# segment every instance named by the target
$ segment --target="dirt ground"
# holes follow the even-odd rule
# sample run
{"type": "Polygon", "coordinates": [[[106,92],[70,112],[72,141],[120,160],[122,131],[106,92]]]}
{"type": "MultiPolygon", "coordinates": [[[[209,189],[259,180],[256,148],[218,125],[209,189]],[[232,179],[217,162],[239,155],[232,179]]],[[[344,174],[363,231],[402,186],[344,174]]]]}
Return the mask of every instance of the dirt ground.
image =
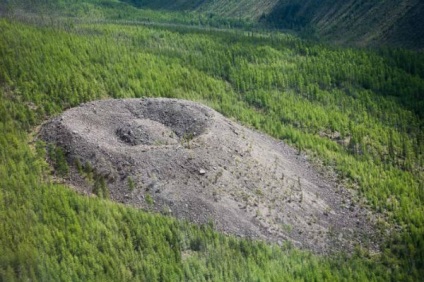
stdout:
{"type": "Polygon", "coordinates": [[[74,164],[90,165],[94,170],[94,174],[100,176],[105,180],[111,199],[143,209],[156,211],[200,224],[213,222],[216,229],[222,232],[255,239],[262,239],[280,244],[288,241],[296,246],[320,253],[327,253],[353,249],[356,244],[366,248],[375,248],[375,237],[373,233],[373,215],[354,200],[352,193],[336,182],[333,177],[325,176],[318,172],[306,157],[282,142],[242,126],[224,117],[212,109],[193,102],[173,99],[146,99],[102,100],[85,104],[67,111],[43,125],[39,133],[39,137],[62,148],[71,167],[71,172],[67,179],[68,183],[81,192],[91,195],[94,184],[85,173],[79,173],[74,164]]]}

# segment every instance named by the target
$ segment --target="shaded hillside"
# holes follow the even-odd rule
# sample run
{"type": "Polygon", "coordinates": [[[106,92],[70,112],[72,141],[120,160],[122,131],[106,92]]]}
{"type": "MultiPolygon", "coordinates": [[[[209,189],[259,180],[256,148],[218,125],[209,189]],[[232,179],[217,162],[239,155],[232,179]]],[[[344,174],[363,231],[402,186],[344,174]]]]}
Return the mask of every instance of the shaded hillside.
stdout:
{"type": "Polygon", "coordinates": [[[195,9],[204,4],[205,0],[196,0],[192,1],[188,0],[162,0],[156,1],[146,0],[148,1],[140,0],[124,0],[121,2],[126,2],[131,4],[137,7],[144,8],[156,9],[173,10],[191,10],[195,9]]]}
{"type": "Polygon", "coordinates": [[[421,20],[424,14],[424,4],[418,0],[407,0],[397,1],[393,0],[381,1],[351,0],[325,0],[321,1],[311,0],[269,0],[261,1],[245,0],[239,1],[219,0],[215,1],[209,0],[198,0],[194,1],[182,0],[175,1],[167,0],[154,1],[150,0],[123,0],[140,8],[180,11],[194,11],[228,17],[249,19],[259,21],[269,27],[300,30],[306,32],[308,36],[313,36],[333,42],[345,44],[353,44],[363,46],[385,44],[410,48],[420,49],[424,47],[424,21],[421,20]]]}
{"type": "Polygon", "coordinates": [[[239,1],[221,0],[196,0],[192,1],[188,0],[161,0],[157,1],[149,0],[122,0],[122,2],[126,2],[140,8],[144,8],[179,11],[194,11],[192,10],[229,17],[237,17],[249,19],[258,19],[260,16],[268,14],[275,8],[278,3],[278,0],[266,0],[262,1],[244,0],[239,1]]]}
{"type": "Polygon", "coordinates": [[[290,0],[288,1],[280,1],[269,14],[262,19],[268,24],[276,27],[293,28],[298,29],[309,28],[315,31],[319,36],[331,41],[342,43],[355,43],[359,45],[375,45],[381,43],[387,43],[391,45],[413,48],[422,48],[424,45],[424,22],[421,20],[424,14],[423,3],[418,0],[410,0],[396,1],[392,0],[382,1],[349,0],[345,1],[324,0],[319,3],[312,0],[306,1],[290,0]]]}

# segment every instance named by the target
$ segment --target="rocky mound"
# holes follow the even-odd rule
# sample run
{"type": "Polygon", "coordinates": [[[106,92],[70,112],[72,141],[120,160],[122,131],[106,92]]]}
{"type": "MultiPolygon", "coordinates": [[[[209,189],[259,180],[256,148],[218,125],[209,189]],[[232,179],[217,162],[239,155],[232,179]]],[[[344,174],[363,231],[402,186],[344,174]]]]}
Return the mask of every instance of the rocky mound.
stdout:
{"type": "Polygon", "coordinates": [[[372,236],[369,212],[354,204],[350,193],[331,180],[317,173],[304,157],[283,143],[232,122],[211,109],[193,102],[171,99],[126,99],[122,100],[105,100],[85,104],[67,111],[45,124],[40,131],[40,137],[47,142],[62,148],[72,169],[68,181],[82,191],[92,194],[92,189],[98,189],[98,178],[110,195],[111,199],[138,207],[165,213],[197,223],[213,222],[215,227],[222,232],[281,243],[288,240],[298,246],[321,252],[352,248],[356,244],[365,245],[372,236]]]}

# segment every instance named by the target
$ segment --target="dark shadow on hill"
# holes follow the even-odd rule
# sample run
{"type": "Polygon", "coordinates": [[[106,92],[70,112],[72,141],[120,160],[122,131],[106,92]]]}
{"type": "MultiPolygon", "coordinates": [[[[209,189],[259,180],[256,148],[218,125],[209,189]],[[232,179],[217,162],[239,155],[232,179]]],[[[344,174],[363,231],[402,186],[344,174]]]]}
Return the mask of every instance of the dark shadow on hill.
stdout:
{"type": "Polygon", "coordinates": [[[259,22],[268,28],[274,29],[287,30],[292,30],[297,32],[301,36],[308,39],[317,39],[316,28],[313,26],[312,21],[315,11],[318,7],[319,3],[318,5],[315,1],[305,3],[301,3],[298,1],[279,1],[279,3],[272,9],[270,13],[264,14],[260,17],[259,22]]]}
{"type": "Polygon", "coordinates": [[[392,0],[384,2],[342,1],[323,0],[319,1],[307,0],[303,1],[297,0],[282,0],[267,14],[262,15],[260,22],[269,28],[301,30],[306,35],[311,34],[311,31],[325,41],[352,46],[380,46],[385,45],[420,50],[424,49],[424,3],[420,1],[399,1],[396,6],[396,1],[392,0]]]}
{"type": "Polygon", "coordinates": [[[424,13],[424,2],[419,2],[414,8],[409,10],[399,22],[388,31],[387,38],[387,43],[393,46],[402,47],[424,51],[424,19],[423,21],[424,13]]]}
{"type": "Polygon", "coordinates": [[[280,2],[268,15],[261,15],[260,21],[270,27],[275,28],[293,28],[297,29],[307,25],[309,20],[303,16],[300,16],[299,13],[301,6],[300,4],[285,4],[280,2]]]}

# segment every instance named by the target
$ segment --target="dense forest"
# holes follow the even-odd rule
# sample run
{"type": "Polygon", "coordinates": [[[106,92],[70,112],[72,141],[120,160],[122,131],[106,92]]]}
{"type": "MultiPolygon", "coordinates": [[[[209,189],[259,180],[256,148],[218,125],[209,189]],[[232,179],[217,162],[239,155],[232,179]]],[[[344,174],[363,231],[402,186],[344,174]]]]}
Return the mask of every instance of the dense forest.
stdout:
{"type": "Polygon", "coordinates": [[[384,47],[371,50],[336,47],[300,39],[296,35],[277,32],[252,30],[245,21],[236,29],[213,29],[197,14],[125,9],[116,1],[75,1],[67,7],[57,1],[54,12],[48,12],[43,5],[20,9],[4,9],[0,27],[0,281],[179,281],[279,281],[283,280],[304,281],[418,281],[424,274],[424,55],[418,52],[384,47]],[[354,254],[319,255],[295,248],[288,243],[281,246],[232,237],[215,232],[212,225],[197,226],[162,215],[150,213],[99,198],[80,195],[62,183],[68,170],[55,170],[48,164],[45,144],[35,138],[37,129],[45,120],[82,103],[98,99],[124,97],[174,97],[201,102],[242,123],[289,143],[326,171],[335,171],[344,186],[357,192],[357,203],[372,210],[379,216],[379,231],[383,240],[380,252],[372,253],[358,245],[354,254]]]}

